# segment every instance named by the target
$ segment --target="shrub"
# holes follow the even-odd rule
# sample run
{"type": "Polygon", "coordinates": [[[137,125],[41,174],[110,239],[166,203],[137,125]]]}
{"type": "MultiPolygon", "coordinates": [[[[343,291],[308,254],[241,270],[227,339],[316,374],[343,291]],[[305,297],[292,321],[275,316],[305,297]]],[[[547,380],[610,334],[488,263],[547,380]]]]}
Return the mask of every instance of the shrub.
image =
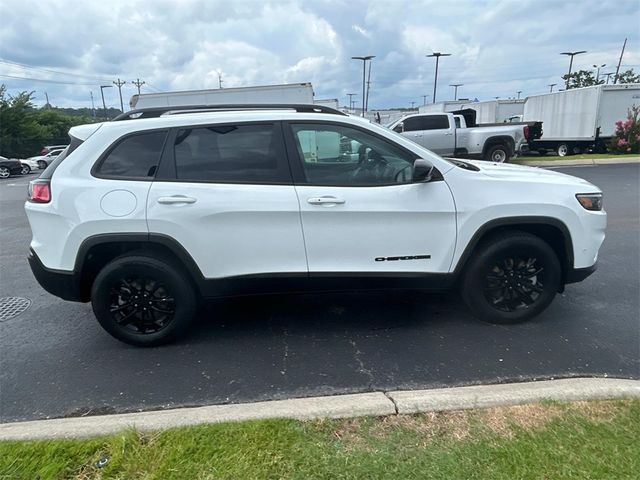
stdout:
{"type": "Polygon", "coordinates": [[[616,130],[609,146],[609,150],[613,153],[617,154],[632,153],[640,153],[640,106],[633,105],[628,112],[627,119],[616,122],[616,130]]]}

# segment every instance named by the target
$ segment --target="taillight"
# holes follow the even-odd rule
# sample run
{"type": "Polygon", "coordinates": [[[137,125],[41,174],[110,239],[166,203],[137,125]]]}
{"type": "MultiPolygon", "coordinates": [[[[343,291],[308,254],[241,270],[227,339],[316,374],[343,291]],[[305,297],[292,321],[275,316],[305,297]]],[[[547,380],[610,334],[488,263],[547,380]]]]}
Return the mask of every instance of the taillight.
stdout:
{"type": "Polygon", "coordinates": [[[526,124],[523,128],[524,139],[529,140],[529,128],[526,124]]]}
{"type": "Polygon", "coordinates": [[[51,193],[50,184],[48,180],[36,180],[29,184],[28,196],[28,200],[33,203],[49,203],[51,200],[51,193]]]}

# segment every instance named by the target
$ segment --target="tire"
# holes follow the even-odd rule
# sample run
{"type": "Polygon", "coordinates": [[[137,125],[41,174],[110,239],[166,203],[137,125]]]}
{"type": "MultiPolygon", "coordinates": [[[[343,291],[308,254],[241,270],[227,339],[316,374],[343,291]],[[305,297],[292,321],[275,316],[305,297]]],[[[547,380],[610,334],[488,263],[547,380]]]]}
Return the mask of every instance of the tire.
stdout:
{"type": "Polygon", "coordinates": [[[0,168],[0,179],[2,179],[9,178],[9,177],[11,173],[9,168],[3,166],[1,167],[0,168]]]}
{"type": "Polygon", "coordinates": [[[22,164],[22,168],[21,173],[22,175],[26,175],[30,173],[31,171],[31,170],[30,166],[26,164],[22,164]]]}
{"type": "Polygon", "coordinates": [[[38,163],[39,169],[46,169],[48,165],[47,164],[44,160],[40,160],[36,163],[38,163]]]}
{"type": "Polygon", "coordinates": [[[461,284],[461,293],[464,300],[475,316],[486,322],[501,324],[512,324],[526,321],[541,313],[553,300],[561,284],[561,266],[557,256],[551,247],[544,240],[525,232],[514,231],[498,236],[492,236],[481,243],[465,269],[461,284]]]}
{"type": "Polygon", "coordinates": [[[570,154],[570,150],[568,145],[563,143],[557,146],[556,151],[557,155],[562,157],[566,156],[570,154]]]}
{"type": "Polygon", "coordinates": [[[485,158],[487,161],[491,161],[497,163],[503,163],[509,161],[509,152],[508,148],[504,145],[494,145],[489,148],[486,153],[485,158]]]}
{"type": "Polygon", "coordinates": [[[197,309],[198,298],[188,275],[178,266],[167,260],[131,254],[117,258],[109,263],[99,272],[94,281],[91,293],[93,311],[102,327],[116,339],[132,345],[145,347],[166,344],[179,338],[187,329],[194,319],[197,309]]]}

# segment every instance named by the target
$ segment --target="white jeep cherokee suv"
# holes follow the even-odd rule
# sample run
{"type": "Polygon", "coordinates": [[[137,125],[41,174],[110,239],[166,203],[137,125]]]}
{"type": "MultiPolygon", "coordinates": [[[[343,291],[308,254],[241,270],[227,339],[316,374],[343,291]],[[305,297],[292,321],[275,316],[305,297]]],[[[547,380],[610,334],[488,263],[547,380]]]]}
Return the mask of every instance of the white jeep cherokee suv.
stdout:
{"type": "Polygon", "coordinates": [[[565,284],[584,279],[595,270],[598,251],[604,239],[606,220],[600,189],[584,180],[539,168],[444,159],[392,131],[326,107],[303,105],[152,109],[129,112],[110,122],[71,128],[71,145],[30,186],[26,211],[33,234],[29,261],[35,277],[47,291],[64,299],[91,303],[98,321],[114,337],[135,345],[156,345],[175,339],[189,326],[201,298],[261,292],[364,288],[383,289],[417,287],[442,289],[457,286],[474,314],[487,322],[512,323],[527,320],[543,311],[565,284]]]}

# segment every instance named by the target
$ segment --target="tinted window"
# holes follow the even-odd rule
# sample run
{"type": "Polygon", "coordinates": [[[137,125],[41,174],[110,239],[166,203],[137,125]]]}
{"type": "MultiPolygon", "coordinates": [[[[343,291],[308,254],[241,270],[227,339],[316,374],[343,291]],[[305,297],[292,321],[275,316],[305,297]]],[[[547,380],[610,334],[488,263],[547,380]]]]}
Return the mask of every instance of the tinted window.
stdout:
{"type": "Polygon", "coordinates": [[[432,116],[426,116],[422,117],[423,121],[423,130],[448,129],[449,125],[448,117],[445,115],[434,115],[432,116]]]}
{"type": "Polygon", "coordinates": [[[307,183],[318,185],[367,186],[385,185],[410,182],[414,157],[387,141],[363,131],[346,126],[313,124],[293,124],[292,128],[307,183]]]}
{"type": "Polygon", "coordinates": [[[148,178],[153,177],[158,165],[167,131],[152,132],[136,134],[125,138],[118,143],[108,154],[98,168],[97,173],[101,175],[131,178],[148,178]]]}
{"type": "Polygon", "coordinates": [[[177,178],[183,180],[219,182],[257,183],[279,183],[291,181],[289,170],[274,125],[226,125],[180,130],[176,137],[174,148],[177,178]]]}
{"type": "Polygon", "coordinates": [[[405,132],[413,131],[417,131],[424,130],[423,125],[421,119],[423,117],[408,117],[410,118],[406,118],[403,122],[405,132]]]}

